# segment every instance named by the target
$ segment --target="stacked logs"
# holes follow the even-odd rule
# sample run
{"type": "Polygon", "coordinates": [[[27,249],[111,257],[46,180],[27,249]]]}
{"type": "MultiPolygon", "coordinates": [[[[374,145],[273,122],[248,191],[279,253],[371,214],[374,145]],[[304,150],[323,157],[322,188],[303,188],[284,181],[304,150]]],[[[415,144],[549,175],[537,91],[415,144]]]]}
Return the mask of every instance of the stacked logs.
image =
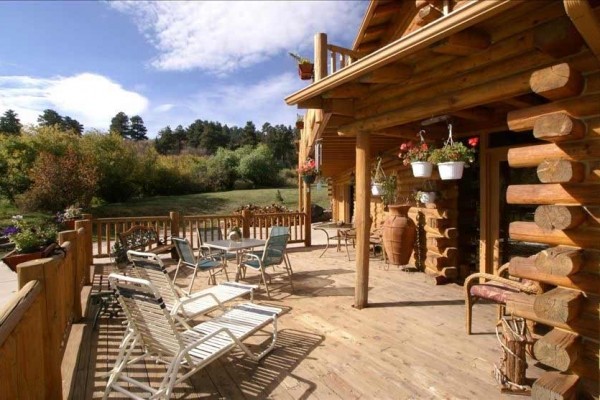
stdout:
{"type": "Polygon", "coordinates": [[[446,208],[439,204],[429,203],[422,207],[410,207],[408,215],[415,223],[420,231],[419,238],[421,242],[416,244],[419,250],[414,253],[411,260],[411,264],[424,267],[425,272],[435,277],[437,281],[455,280],[458,276],[458,270],[456,266],[457,249],[456,244],[458,233],[456,226],[456,214],[455,210],[446,208]]]}
{"type": "Polygon", "coordinates": [[[544,293],[536,296],[514,295],[507,303],[507,312],[535,321],[553,328],[534,345],[534,355],[542,363],[556,370],[544,374],[533,384],[532,395],[534,399],[569,399],[581,396],[598,397],[598,359],[600,338],[598,315],[600,292],[600,177],[599,169],[600,153],[600,71],[581,73],[566,62],[535,72],[530,79],[531,91],[551,101],[546,104],[508,113],[509,129],[516,131],[533,130],[534,137],[549,143],[510,149],[508,155],[509,165],[514,168],[536,167],[540,184],[508,186],[507,202],[511,204],[538,204],[533,222],[512,222],[509,229],[511,239],[548,244],[555,246],[529,258],[516,257],[511,260],[509,270],[511,275],[541,282],[551,288],[544,293]]]}

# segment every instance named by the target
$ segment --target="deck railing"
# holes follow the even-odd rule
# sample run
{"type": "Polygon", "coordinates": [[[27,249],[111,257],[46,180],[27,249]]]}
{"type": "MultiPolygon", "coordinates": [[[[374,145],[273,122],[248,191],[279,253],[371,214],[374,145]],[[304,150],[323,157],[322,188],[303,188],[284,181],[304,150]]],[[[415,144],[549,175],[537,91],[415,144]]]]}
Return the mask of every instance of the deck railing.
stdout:
{"type": "Polygon", "coordinates": [[[360,54],[352,50],[331,44],[327,44],[327,48],[329,61],[329,66],[328,70],[330,75],[345,67],[350,65],[360,58],[360,54]]]}
{"type": "Polygon", "coordinates": [[[290,243],[305,243],[306,247],[311,245],[307,240],[306,230],[311,228],[306,223],[306,215],[302,212],[292,212],[257,214],[244,210],[241,214],[219,215],[197,215],[181,216],[179,212],[170,212],[168,216],[97,218],[92,220],[95,244],[94,243],[95,257],[106,257],[110,255],[119,232],[123,232],[135,225],[140,225],[154,228],[164,242],[168,242],[170,236],[175,236],[187,238],[194,248],[198,248],[199,242],[196,229],[200,228],[203,233],[203,240],[216,240],[220,238],[226,238],[232,227],[237,226],[241,229],[244,237],[267,239],[270,226],[286,226],[290,228],[290,243]]]}
{"type": "Polygon", "coordinates": [[[5,399],[61,399],[63,391],[62,385],[61,364],[72,324],[82,318],[81,295],[84,285],[89,282],[89,271],[92,260],[91,237],[91,221],[84,220],[76,222],[76,230],[60,232],[59,241],[65,252],[51,257],[22,263],[17,266],[18,282],[19,290],[0,310],[0,376],[2,381],[0,398],[5,399]]]}

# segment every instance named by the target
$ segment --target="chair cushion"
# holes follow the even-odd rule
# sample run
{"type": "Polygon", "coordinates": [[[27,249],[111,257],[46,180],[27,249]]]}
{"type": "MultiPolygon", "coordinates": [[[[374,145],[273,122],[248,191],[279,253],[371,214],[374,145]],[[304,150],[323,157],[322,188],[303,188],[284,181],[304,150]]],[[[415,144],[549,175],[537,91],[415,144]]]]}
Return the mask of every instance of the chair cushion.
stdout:
{"type": "Polygon", "coordinates": [[[494,302],[503,304],[506,303],[509,294],[514,293],[518,293],[518,290],[498,283],[487,283],[485,284],[479,284],[473,285],[470,289],[470,295],[476,297],[486,299],[494,302]]]}

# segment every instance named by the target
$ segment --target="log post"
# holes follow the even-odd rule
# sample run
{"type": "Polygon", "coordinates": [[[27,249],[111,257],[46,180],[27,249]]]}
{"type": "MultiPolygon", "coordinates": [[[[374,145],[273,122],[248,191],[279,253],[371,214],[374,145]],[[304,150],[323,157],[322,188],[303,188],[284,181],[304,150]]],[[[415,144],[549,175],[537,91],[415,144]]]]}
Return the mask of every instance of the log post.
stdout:
{"type": "Polygon", "coordinates": [[[83,273],[82,277],[83,281],[83,285],[91,285],[91,267],[93,264],[92,232],[92,224],[91,220],[79,220],[75,222],[75,230],[83,229],[83,233],[81,241],[79,244],[78,248],[83,253],[81,258],[82,262],[83,273]]]}
{"type": "Polygon", "coordinates": [[[357,136],[356,141],[356,172],[355,176],[356,188],[356,200],[355,225],[357,234],[356,257],[356,275],[355,302],[354,306],[359,309],[366,307],[368,303],[369,259],[369,237],[370,217],[369,213],[370,197],[370,138],[368,133],[364,131],[360,131],[357,136]]]}
{"type": "Polygon", "coordinates": [[[562,230],[570,229],[578,226],[586,220],[586,214],[582,207],[572,207],[553,205],[543,205],[537,207],[534,216],[535,223],[541,228],[549,230],[555,229],[562,230]]]}
{"type": "Polygon", "coordinates": [[[310,184],[304,183],[303,181],[303,189],[304,187],[303,194],[304,194],[303,201],[305,217],[305,238],[304,242],[306,248],[311,246],[312,222],[312,215],[311,211],[312,209],[310,188],[310,184]]]}
{"type": "Polygon", "coordinates": [[[74,321],[78,321],[82,319],[81,295],[77,281],[76,265],[77,261],[76,253],[77,249],[77,236],[76,231],[70,230],[72,231],[63,231],[59,233],[59,245],[64,246],[68,241],[69,245],[65,259],[66,264],[70,266],[69,270],[64,278],[70,280],[69,286],[71,286],[72,299],[68,300],[68,303],[71,307],[74,321]]]}
{"type": "Polygon", "coordinates": [[[577,359],[580,347],[579,337],[578,335],[555,328],[536,342],[533,348],[534,354],[536,359],[546,365],[564,372],[571,368],[577,359]]]}
{"type": "Polygon", "coordinates": [[[314,37],[314,81],[317,82],[327,76],[327,35],[324,33],[317,33],[314,37]]]}
{"type": "Polygon", "coordinates": [[[170,233],[172,237],[179,237],[180,235],[180,213],[177,211],[171,211],[170,213],[169,211],[170,223],[170,233]]]}

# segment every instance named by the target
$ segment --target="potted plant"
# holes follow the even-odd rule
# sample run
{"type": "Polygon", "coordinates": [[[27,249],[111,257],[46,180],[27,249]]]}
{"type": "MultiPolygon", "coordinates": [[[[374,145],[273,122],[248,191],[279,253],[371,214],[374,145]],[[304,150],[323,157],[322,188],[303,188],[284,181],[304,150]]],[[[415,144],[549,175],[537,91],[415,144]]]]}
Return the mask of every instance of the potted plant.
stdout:
{"type": "Polygon", "coordinates": [[[454,142],[451,136],[442,148],[433,150],[429,159],[433,163],[437,165],[439,170],[440,176],[442,180],[461,179],[465,165],[471,164],[475,158],[475,148],[477,145],[479,139],[475,137],[468,140],[468,144],[472,147],[470,148],[459,142],[454,142]]]}
{"type": "Polygon", "coordinates": [[[53,224],[34,225],[24,220],[21,215],[12,216],[12,224],[4,229],[2,234],[8,238],[10,242],[14,244],[15,249],[6,255],[2,260],[5,263],[15,272],[18,264],[28,261],[49,256],[56,249],[57,229],[53,224]]]}
{"type": "Polygon", "coordinates": [[[242,237],[242,233],[240,227],[236,225],[232,227],[228,234],[228,239],[234,241],[240,241],[242,237]]]}
{"type": "Polygon", "coordinates": [[[424,204],[431,203],[435,203],[435,201],[438,197],[438,192],[430,190],[417,190],[414,197],[416,201],[417,201],[424,204]]]}
{"type": "Polygon", "coordinates": [[[400,150],[398,157],[402,159],[404,165],[411,165],[414,177],[430,177],[432,173],[432,164],[429,160],[429,157],[432,151],[428,144],[423,141],[417,144],[416,144],[411,141],[400,144],[400,150]]]}
{"type": "Polygon", "coordinates": [[[297,115],[296,126],[297,129],[303,129],[304,127],[304,116],[302,115],[297,115]]]}
{"type": "Polygon", "coordinates": [[[75,205],[71,205],[65,209],[64,212],[58,212],[56,215],[56,219],[58,223],[63,225],[66,229],[73,230],[75,226],[75,221],[81,219],[82,219],[82,209],[75,205]]]}
{"type": "Polygon", "coordinates": [[[386,176],[381,166],[381,161],[382,161],[381,157],[378,157],[376,167],[372,170],[371,177],[371,192],[373,196],[383,196],[383,191],[384,181],[386,180],[386,176]]]}
{"type": "Polygon", "coordinates": [[[381,180],[381,189],[382,187],[381,199],[384,206],[384,210],[388,208],[389,205],[395,203],[397,199],[397,176],[393,173],[381,180]]]}
{"type": "Polygon", "coordinates": [[[318,177],[318,172],[315,161],[311,158],[307,158],[305,162],[297,169],[297,171],[303,180],[306,184],[311,184],[315,182],[317,175],[318,177]]]}
{"type": "Polygon", "coordinates": [[[289,55],[297,61],[298,65],[298,74],[302,80],[312,80],[314,73],[314,65],[309,59],[302,57],[295,53],[290,52],[289,55]]]}

